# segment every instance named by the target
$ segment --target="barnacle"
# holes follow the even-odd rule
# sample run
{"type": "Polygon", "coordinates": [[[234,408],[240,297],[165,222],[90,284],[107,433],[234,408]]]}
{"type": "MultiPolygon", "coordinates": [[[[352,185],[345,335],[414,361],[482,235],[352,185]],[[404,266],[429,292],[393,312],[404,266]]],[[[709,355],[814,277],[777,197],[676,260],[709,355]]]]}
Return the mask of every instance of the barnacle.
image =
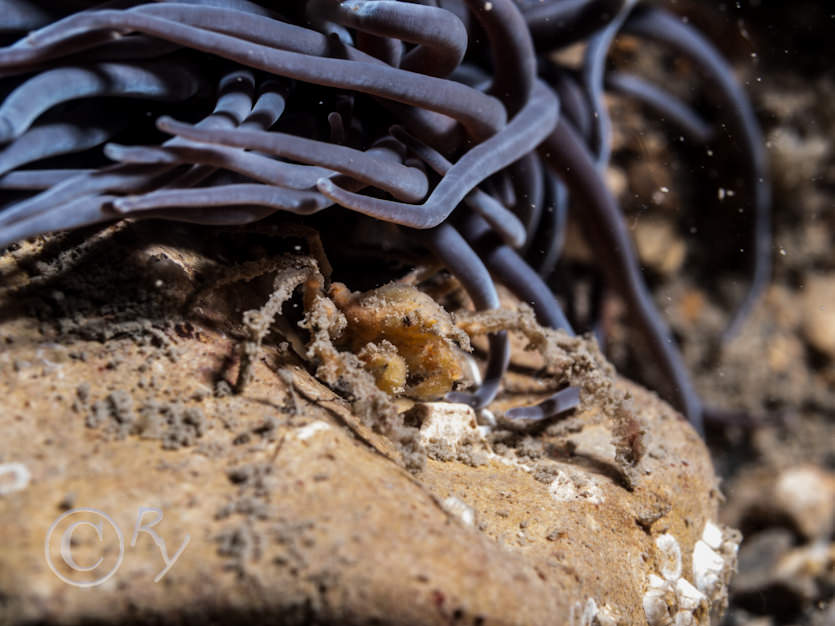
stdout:
{"type": "MultiPolygon", "coordinates": [[[[769,187],[763,146],[754,114],[727,63],[696,29],[660,7],[631,0],[491,0],[345,0],[310,0],[281,7],[245,0],[194,0],[73,4],[86,7],[80,11],[41,10],[38,0],[17,0],[8,6],[1,2],[0,103],[0,248],[34,235],[131,217],[226,225],[250,223],[283,211],[304,220],[327,209],[339,224],[376,220],[399,225],[395,245],[428,250],[458,279],[479,311],[499,308],[495,279],[531,305],[540,324],[572,333],[572,325],[594,329],[597,319],[565,314],[555,293],[565,291],[556,269],[566,236],[567,213],[582,226],[605,282],[619,293],[667,381],[666,395],[700,429],[705,413],[667,326],[649,296],[623,216],[603,177],[610,155],[610,120],[602,95],[607,88],[626,94],[678,126],[694,145],[718,141],[720,128],[732,135],[745,181],[752,226],[752,282],[725,335],[736,332],[769,278],[769,187]],[[692,61],[724,108],[722,116],[695,108],[636,75],[606,72],[607,51],[620,32],[655,42],[692,61]],[[559,64],[551,53],[578,41],[588,41],[579,72],[559,64]]],[[[388,316],[371,321],[373,308],[335,288],[334,298],[355,326],[351,344],[385,390],[394,391],[409,385],[418,396],[440,394],[460,374],[444,349],[451,334],[390,328],[388,316]],[[447,378],[407,384],[407,376],[421,375],[421,367],[448,368],[447,378]],[[418,355],[415,345],[428,338],[439,351],[418,355]]],[[[490,335],[487,371],[478,389],[447,396],[482,408],[495,397],[508,362],[507,334],[499,329],[490,335]]],[[[529,419],[547,418],[577,404],[577,390],[564,390],[535,409],[514,414],[529,419]]],[[[395,296],[395,288],[385,288],[374,296],[395,296]]],[[[409,297],[395,302],[393,320],[409,297]]]]}

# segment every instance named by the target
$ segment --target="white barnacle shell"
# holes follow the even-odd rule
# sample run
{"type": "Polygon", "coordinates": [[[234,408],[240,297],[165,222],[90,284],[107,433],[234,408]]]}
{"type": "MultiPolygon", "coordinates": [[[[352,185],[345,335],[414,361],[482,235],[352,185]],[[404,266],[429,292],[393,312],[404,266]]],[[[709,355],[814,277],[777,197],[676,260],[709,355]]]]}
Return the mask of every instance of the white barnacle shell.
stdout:
{"type": "Polygon", "coordinates": [[[650,626],[667,626],[671,624],[670,610],[675,600],[672,586],[669,582],[654,574],[649,575],[649,587],[642,599],[642,603],[647,621],[650,626]]]}
{"type": "Polygon", "coordinates": [[[701,585],[705,576],[714,576],[710,580],[711,584],[718,584],[718,590],[724,590],[726,571],[728,566],[725,560],[710,547],[709,542],[723,546],[724,536],[723,531],[713,532],[717,527],[711,524],[706,530],[706,537],[698,540],[693,553],[694,571],[698,568],[703,578],[694,577],[697,582],[696,586],[682,575],[682,557],[680,544],[672,534],[666,533],[658,536],[655,542],[658,552],[658,574],[650,574],[648,582],[648,587],[642,599],[645,615],[650,626],[695,626],[705,623],[705,619],[709,619],[714,603],[715,594],[707,592],[701,585]]]}
{"type": "Polygon", "coordinates": [[[4,495],[23,490],[28,486],[31,476],[28,469],[24,464],[17,462],[0,464],[0,495],[4,495]],[[11,480],[6,479],[6,475],[10,476],[11,480]]]}
{"type": "Polygon", "coordinates": [[[599,504],[605,501],[603,492],[599,485],[590,477],[580,472],[558,470],[548,489],[552,497],[561,502],[582,501],[594,504],[599,504]]]}
{"type": "Polygon", "coordinates": [[[715,590],[718,585],[722,584],[722,573],[726,566],[725,559],[713,549],[708,544],[702,540],[698,540],[694,546],[693,555],[693,579],[697,588],[704,593],[710,594],[715,590]]]}
{"type": "Polygon", "coordinates": [[[698,622],[692,612],[688,611],[679,611],[675,616],[673,620],[673,626],[697,626],[698,622]]]}
{"type": "Polygon", "coordinates": [[[330,429],[330,425],[323,421],[317,420],[299,428],[296,432],[296,437],[300,440],[305,440],[309,439],[319,432],[325,431],[330,429]]]}
{"type": "Polygon", "coordinates": [[[711,522],[707,522],[700,539],[695,542],[692,555],[693,571],[692,582],[682,575],[682,557],[680,545],[673,535],[666,533],[658,536],[655,542],[658,552],[658,574],[649,575],[648,587],[642,599],[645,615],[650,626],[695,626],[708,623],[716,619],[727,601],[727,584],[735,565],[739,534],[731,529],[720,527],[711,522]]]}
{"type": "Polygon", "coordinates": [[[455,496],[449,496],[441,502],[443,509],[451,515],[457,518],[463,523],[468,526],[475,526],[476,520],[476,511],[472,507],[462,500],[455,496]]]}
{"type": "Polygon", "coordinates": [[[676,539],[668,532],[657,537],[656,541],[656,545],[661,554],[661,560],[660,573],[667,581],[675,581],[681,576],[682,570],[682,561],[680,545],[676,539]]]}
{"type": "Polygon", "coordinates": [[[706,596],[708,606],[712,614],[718,615],[727,603],[727,585],[735,568],[740,536],[738,532],[726,527],[721,527],[711,522],[707,522],[701,537],[694,546],[692,562],[693,564],[692,579],[697,589],[706,596]]]}
{"type": "Polygon", "coordinates": [[[679,609],[692,612],[697,611],[707,600],[706,596],[684,578],[679,578],[675,583],[675,589],[676,597],[679,609]]]}
{"type": "Polygon", "coordinates": [[[722,529],[711,521],[707,521],[704,528],[701,540],[714,550],[720,549],[723,539],[723,534],[722,529]]]}
{"type": "Polygon", "coordinates": [[[608,610],[604,607],[599,607],[596,601],[592,598],[587,598],[585,605],[580,601],[576,601],[571,608],[569,618],[569,624],[572,626],[615,626],[617,623],[608,610]]]}

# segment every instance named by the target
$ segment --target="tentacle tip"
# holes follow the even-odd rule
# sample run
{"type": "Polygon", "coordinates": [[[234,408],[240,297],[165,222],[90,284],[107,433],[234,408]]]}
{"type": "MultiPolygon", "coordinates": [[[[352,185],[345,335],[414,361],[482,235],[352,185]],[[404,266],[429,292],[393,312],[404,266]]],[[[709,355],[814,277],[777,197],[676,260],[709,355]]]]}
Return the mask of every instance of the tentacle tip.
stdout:
{"type": "Polygon", "coordinates": [[[0,117],[0,144],[7,143],[11,141],[15,138],[15,134],[12,125],[8,119],[0,117]]]}
{"type": "Polygon", "coordinates": [[[114,161],[122,161],[122,155],[124,154],[125,146],[115,143],[111,143],[109,142],[104,145],[102,149],[103,152],[106,157],[114,161]]]}
{"type": "Polygon", "coordinates": [[[173,129],[182,124],[176,120],[172,117],[167,115],[163,115],[156,119],[155,123],[158,130],[171,134],[175,134],[175,131],[173,129]]]}
{"type": "Polygon", "coordinates": [[[580,403],[580,388],[571,386],[558,391],[549,398],[539,404],[532,406],[515,407],[506,411],[504,417],[512,421],[534,423],[550,419],[577,408],[580,403]]]}
{"type": "Polygon", "coordinates": [[[132,212],[131,201],[131,197],[125,197],[123,198],[116,198],[103,205],[103,209],[110,212],[122,215],[132,212]]]}
{"type": "Polygon", "coordinates": [[[705,418],[704,411],[700,410],[699,412],[691,415],[687,415],[687,420],[695,431],[702,439],[706,438],[705,422],[705,418]]]}
{"type": "Polygon", "coordinates": [[[527,242],[527,234],[520,222],[518,229],[514,223],[504,225],[506,229],[504,233],[505,237],[505,243],[512,248],[519,251],[527,242]]]}
{"type": "Polygon", "coordinates": [[[469,406],[476,410],[483,408],[480,404],[478,397],[474,394],[468,392],[452,391],[444,395],[444,401],[451,403],[464,404],[469,406]]]}
{"type": "Polygon", "coordinates": [[[328,178],[323,177],[316,180],[316,186],[319,191],[325,195],[331,198],[338,188],[338,187],[332,180],[328,178]]]}

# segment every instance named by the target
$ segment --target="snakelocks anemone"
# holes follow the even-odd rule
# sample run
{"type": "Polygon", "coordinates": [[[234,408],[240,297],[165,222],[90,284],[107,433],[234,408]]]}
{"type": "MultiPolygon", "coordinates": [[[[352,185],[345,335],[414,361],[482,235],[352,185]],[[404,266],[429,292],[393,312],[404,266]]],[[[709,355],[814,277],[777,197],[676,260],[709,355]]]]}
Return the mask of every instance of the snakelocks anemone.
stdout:
{"type": "MultiPolygon", "coordinates": [[[[664,377],[667,397],[699,429],[709,415],[695,392],[674,341],[645,284],[623,214],[603,178],[610,159],[611,123],[603,93],[609,89],[638,101],[695,147],[723,142],[734,148],[750,223],[750,282],[725,334],[735,334],[769,279],[770,201],[764,147],[752,109],[729,66],[706,38],[681,18],[654,4],[625,0],[314,0],[286,3],[227,0],[133,1],[44,3],[33,0],[0,0],[0,250],[32,236],[123,219],[160,219],[223,226],[248,224],[279,212],[295,214],[302,223],[317,212],[330,212],[339,224],[367,220],[390,223],[397,233],[389,244],[430,250],[467,291],[478,310],[499,308],[496,280],[533,308],[539,324],[566,331],[595,329],[599,312],[563,314],[559,266],[568,215],[580,225],[604,283],[619,294],[664,377]],[[638,75],[607,71],[607,52],[620,34],[666,49],[697,68],[706,98],[689,103],[638,75]],[[556,53],[584,41],[584,56],[576,68],[562,65],[556,53]]],[[[448,398],[482,408],[492,401],[509,362],[506,332],[490,335],[487,373],[476,390],[451,392],[448,398]]],[[[508,418],[546,419],[577,405],[577,390],[568,386],[537,406],[510,410],[508,418]]]]}

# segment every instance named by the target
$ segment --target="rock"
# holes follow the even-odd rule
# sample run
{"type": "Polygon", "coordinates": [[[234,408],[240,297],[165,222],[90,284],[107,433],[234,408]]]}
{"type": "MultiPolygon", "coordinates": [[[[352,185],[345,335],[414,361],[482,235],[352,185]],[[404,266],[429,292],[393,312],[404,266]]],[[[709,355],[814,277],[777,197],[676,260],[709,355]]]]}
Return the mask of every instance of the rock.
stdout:
{"type": "Polygon", "coordinates": [[[775,577],[779,580],[790,582],[798,591],[805,601],[815,600],[818,596],[817,579],[821,580],[835,567],[835,543],[831,543],[825,540],[820,540],[794,549],[784,554],[776,565],[775,570],[775,577]]]}
{"type": "Polygon", "coordinates": [[[628,181],[626,174],[622,168],[609,164],[605,172],[605,179],[607,186],[613,195],[618,198],[622,197],[628,190],[628,181]]]}
{"type": "Polygon", "coordinates": [[[832,582],[832,572],[835,565],[835,544],[823,539],[796,547],[791,533],[785,529],[774,528],[759,532],[746,540],[739,552],[739,574],[734,578],[732,591],[736,602],[762,612],[785,615],[798,611],[804,605],[820,597],[819,584],[829,578],[828,585],[832,582]]]}
{"type": "Polygon", "coordinates": [[[814,541],[830,536],[835,525],[835,474],[812,465],[794,465],[783,469],[763,468],[740,475],[728,488],[735,494],[728,507],[723,510],[723,519],[726,523],[744,528],[760,528],[765,525],[780,524],[797,532],[803,540],[814,541]]]}
{"type": "MultiPolygon", "coordinates": [[[[473,410],[460,405],[419,403],[404,413],[404,428],[385,436],[355,414],[349,402],[311,376],[291,349],[265,344],[243,394],[229,393],[240,354],[232,323],[202,323],[221,319],[209,296],[201,300],[201,317],[177,318],[188,292],[121,305],[118,319],[101,309],[120,288],[121,267],[97,263],[94,257],[20,293],[0,292],[0,336],[7,342],[0,357],[0,537],[11,538],[0,553],[0,623],[21,623],[266,621],[286,623],[491,624],[714,624],[724,605],[739,536],[715,522],[720,494],[706,447],[682,417],[648,391],[616,379],[610,390],[586,399],[567,427],[520,434],[477,425],[473,410]],[[625,419],[642,441],[627,488],[615,449],[625,419]],[[44,295],[58,288],[80,303],[70,324],[50,323],[55,311],[44,295]],[[615,424],[606,409],[615,398],[631,397],[615,424]],[[405,470],[405,453],[425,455],[422,469],[405,470]],[[94,317],[101,333],[80,333],[94,317]],[[87,293],[79,275],[96,277],[87,293]]],[[[164,269],[170,286],[194,285],[192,274],[177,275],[177,262],[147,266],[146,284],[155,285],[154,266],[164,269]]],[[[229,293],[229,301],[252,307],[258,292],[229,293]]],[[[15,254],[40,254],[23,248],[15,254]]]]}
{"type": "Polygon", "coordinates": [[[819,605],[820,613],[816,614],[812,619],[811,626],[831,626],[831,624],[835,623],[835,603],[831,599],[828,604],[822,603],[819,605]]]}
{"type": "Polygon", "coordinates": [[[827,538],[835,529],[835,474],[811,465],[809,466],[798,466],[785,470],[778,475],[774,490],[774,507],[780,513],[790,518],[799,531],[808,539],[827,538]]]}
{"type": "Polygon", "coordinates": [[[835,483],[833,474],[813,465],[796,465],[783,469],[763,468],[743,474],[727,487],[732,495],[730,504],[723,512],[724,521],[748,529],[739,554],[739,572],[733,581],[731,592],[735,603],[756,612],[780,615],[790,615],[801,611],[803,607],[822,599],[835,582],[835,545],[832,541],[833,519],[835,512],[835,483]]]}
{"type": "Polygon", "coordinates": [[[807,341],[817,350],[825,354],[831,359],[835,359],[835,276],[829,275],[813,275],[808,278],[802,295],[803,315],[802,330],[807,341]]]}
{"type": "Polygon", "coordinates": [[[721,605],[712,605],[710,598],[723,593],[731,574],[726,564],[736,561],[737,548],[740,540],[738,533],[707,523],[701,537],[696,543],[692,557],[692,578],[697,586],[691,584],[682,569],[682,558],[680,546],[674,536],[667,533],[657,536],[655,543],[662,556],[659,574],[651,574],[648,589],[642,600],[647,620],[650,626],[659,626],[663,624],[698,624],[717,619],[724,606],[724,598],[721,605]]]}
{"type": "Polygon", "coordinates": [[[733,582],[734,593],[741,594],[748,594],[761,592],[775,583],[775,571],[780,560],[791,548],[793,544],[792,533],[785,529],[769,529],[748,537],[740,549],[738,565],[739,571],[733,582]]]}
{"type": "Polygon", "coordinates": [[[669,220],[650,218],[641,218],[637,222],[634,232],[636,245],[641,262],[656,271],[664,275],[671,275],[677,272],[683,264],[686,253],[686,247],[683,240],[675,233],[673,225],[669,220]]]}
{"type": "Polygon", "coordinates": [[[814,178],[818,171],[821,163],[826,159],[830,150],[830,144],[824,136],[814,136],[803,138],[793,131],[785,127],[779,127],[769,133],[768,141],[770,148],[770,155],[774,162],[775,178],[784,188],[791,189],[803,184],[814,178]]]}

